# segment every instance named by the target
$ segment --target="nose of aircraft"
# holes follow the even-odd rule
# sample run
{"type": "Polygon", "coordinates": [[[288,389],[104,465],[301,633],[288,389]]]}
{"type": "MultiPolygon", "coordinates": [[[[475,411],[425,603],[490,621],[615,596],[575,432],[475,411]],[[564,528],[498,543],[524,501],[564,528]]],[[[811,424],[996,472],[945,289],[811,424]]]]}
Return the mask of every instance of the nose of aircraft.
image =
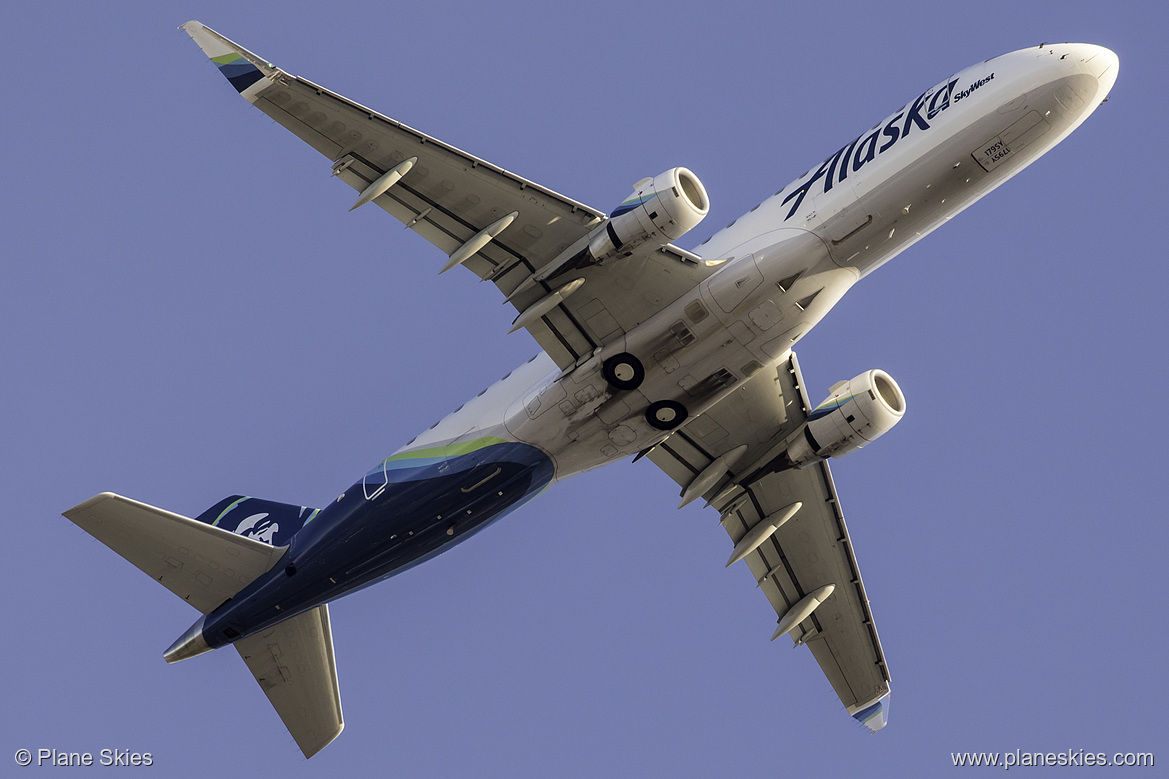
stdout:
{"type": "Polygon", "coordinates": [[[1098,99],[1103,100],[1110,91],[1116,80],[1119,68],[1119,60],[1117,55],[1108,48],[1092,44],[1073,44],[1074,55],[1080,62],[1085,70],[1096,78],[1099,83],[1099,90],[1098,99]]]}

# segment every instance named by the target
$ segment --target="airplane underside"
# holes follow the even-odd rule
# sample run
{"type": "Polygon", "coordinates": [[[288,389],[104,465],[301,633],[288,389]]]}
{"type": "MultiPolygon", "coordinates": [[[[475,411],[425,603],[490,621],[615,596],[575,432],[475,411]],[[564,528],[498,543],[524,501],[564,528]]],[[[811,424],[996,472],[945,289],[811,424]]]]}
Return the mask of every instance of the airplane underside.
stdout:
{"type": "Polygon", "coordinates": [[[383,461],[322,510],[232,495],[193,519],[106,492],[65,511],[66,516],[203,614],[163,655],[169,663],[232,643],[307,757],[334,740],[344,727],[327,603],[428,560],[518,507],[555,481],[619,459],[645,457],[679,485],[682,506],[701,497],[715,510],[734,547],[727,565],[746,569],[777,615],[772,640],[785,636],[810,651],[849,714],[875,732],[888,722],[889,672],[828,462],[874,442],[904,416],[906,398],[888,373],[874,369],[832,386],[820,406],[812,406],[793,348],[859,280],[1030,164],[1076,128],[1104,100],[1118,73],[1116,54],[1092,44],[1047,44],[988,59],[939,82],[698,246],[705,257],[673,244],[709,213],[709,195],[692,171],[680,167],[636,182],[633,194],[609,214],[576,202],[276,67],[196,21],[182,25],[241,97],[324,155],[336,179],[360,193],[350,210],[372,203],[448,255],[440,273],[461,266],[496,288],[518,312],[511,331],[526,330],[542,351],[383,461]]]}

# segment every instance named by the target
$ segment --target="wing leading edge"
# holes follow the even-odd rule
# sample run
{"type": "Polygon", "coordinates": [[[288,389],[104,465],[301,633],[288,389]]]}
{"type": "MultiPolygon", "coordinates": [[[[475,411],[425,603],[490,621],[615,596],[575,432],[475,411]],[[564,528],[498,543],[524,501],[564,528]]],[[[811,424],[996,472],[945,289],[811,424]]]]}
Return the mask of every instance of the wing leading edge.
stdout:
{"type": "Polygon", "coordinates": [[[889,674],[828,463],[759,476],[758,464],[769,461],[778,447],[803,424],[810,408],[794,353],[773,374],[762,371],[712,409],[688,423],[650,453],[649,458],[685,489],[716,459],[744,446],[728,476],[704,491],[704,496],[720,512],[722,525],[739,550],[750,549],[743,557],[758,587],[770,601],[784,629],[783,616],[799,617],[800,606],[817,597],[823,604],[790,629],[795,645],[807,645],[850,715],[875,732],[887,724],[889,674]],[[787,522],[782,518],[797,503],[801,504],[787,522]],[[780,527],[770,534],[768,525],[778,523],[780,527]],[[833,587],[826,597],[822,588],[833,587]]]}
{"type": "Polygon", "coordinates": [[[602,345],[616,339],[701,282],[712,271],[695,255],[672,245],[635,251],[613,264],[577,267],[567,262],[564,271],[534,283],[531,278],[547,265],[586,248],[591,232],[606,221],[605,213],[573,200],[407,126],[307,80],[289,74],[194,20],[182,26],[245,99],[328,158],[334,175],[366,197],[448,255],[447,268],[460,263],[484,280],[492,281],[521,315],[537,313],[522,325],[562,369],[588,358],[602,345]],[[577,279],[585,280],[561,300],[549,298],[577,279]]]}

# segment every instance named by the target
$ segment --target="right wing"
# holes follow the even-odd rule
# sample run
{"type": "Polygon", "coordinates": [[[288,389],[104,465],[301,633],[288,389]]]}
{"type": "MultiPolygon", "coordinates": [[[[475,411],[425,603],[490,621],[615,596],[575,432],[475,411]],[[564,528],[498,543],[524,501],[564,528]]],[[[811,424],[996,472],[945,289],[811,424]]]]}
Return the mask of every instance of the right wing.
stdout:
{"type": "Polygon", "coordinates": [[[525,327],[561,369],[588,358],[598,347],[619,337],[694,287],[714,271],[692,253],[669,244],[661,249],[637,251],[609,265],[583,267],[519,289],[525,280],[565,253],[585,248],[590,233],[605,221],[606,215],[378,113],[311,82],[285,72],[194,20],[182,26],[245,99],[332,161],[333,174],[360,192],[401,164],[416,159],[399,181],[371,201],[449,255],[512,213],[518,215],[462,264],[482,279],[492,281],[521,313],[568,281],[584,278],[584,284],[577,292],[525,327]]]}
{"type": "Polygon", "coordinates": [[[797,647],[806,643],[849,714],[874,731],[884,726],[887,718],[888,670],[828,464],[823,462],[805,468],[770,472],[763,466],[785,449],[788,438],[802,427],[810,408],[794,353],[774,373],[761,371],[705,413],[688,422],[648,454],[650,460],[685,489],[714,460],[744,446],[728,476],[703,493],[721,515],[721,523],[736,545],[752,530],[799,501],[803,506],[784,524],[744,558],[756,584],[781,618],[821,586],[834,585],[834,589],[814,613],[800,621],[790,632],[797,647]]]}
{"type": "Polygon", "coordinates": [[[344,727],[327,604],[322,605],[258,633],[237,641],[234,645],[305,756],[309,758],[326,746],[340,734],[344,727]]]}

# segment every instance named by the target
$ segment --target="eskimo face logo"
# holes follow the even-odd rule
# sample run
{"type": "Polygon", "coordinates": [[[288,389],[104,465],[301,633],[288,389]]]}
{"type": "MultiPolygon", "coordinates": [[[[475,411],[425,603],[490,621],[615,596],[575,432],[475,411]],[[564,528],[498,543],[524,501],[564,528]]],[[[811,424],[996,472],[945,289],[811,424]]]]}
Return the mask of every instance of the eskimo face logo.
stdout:
{"type": "Polygon", "coordinates": [[[265,512],[250,516],[241,521],[234,532],[242,536],[273,545],[273,536],[279,529],[279,525],[269,518],[269,514],[265,512]]]}
{"type": "Polygon", "coordinates": [[[907,137],[914,131],[928,131],[931,126],[930,122],[951,105],[951,98],[958,80],[954,78],[939,86],[926,91],[903,109],[835,153],[822,163],[814,172],[809,171],[805,180],[783,199],[783,204],[793,201],[784,221],[793,215],[816,182],[822,181],[822,192],[827,193],[837,184],[844,182],[850,172],[856,173],[866,164],[891,148],[901,139],[907,137]]]}

